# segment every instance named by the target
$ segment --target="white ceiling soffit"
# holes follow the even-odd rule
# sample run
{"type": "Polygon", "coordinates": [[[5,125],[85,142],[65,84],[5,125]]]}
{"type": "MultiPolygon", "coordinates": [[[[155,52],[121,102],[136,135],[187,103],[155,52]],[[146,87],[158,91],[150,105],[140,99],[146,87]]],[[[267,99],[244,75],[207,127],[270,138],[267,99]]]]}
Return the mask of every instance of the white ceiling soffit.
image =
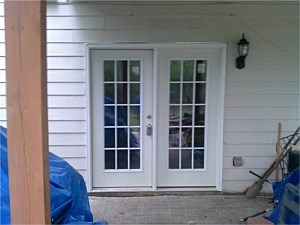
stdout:
{"type": "Polygon", "coordinates": [[[178,4],[182,3],[186,4],[190,3],[209,4],[233,4],[237,3],[246,4],[295,4],[299,5],[299,0],[251,0],[253,1],[245,0],[46,0],[49,2],[54,2],[60,4],[67,4],[83,2],[87,3],[90,2],[95,2],[108,3],[106,4],[113,3],[113,4],[120,3],[127,3],[131,4],[142,3],[155,4],[166,3],[173,4],[171,3],[178,4]]]}

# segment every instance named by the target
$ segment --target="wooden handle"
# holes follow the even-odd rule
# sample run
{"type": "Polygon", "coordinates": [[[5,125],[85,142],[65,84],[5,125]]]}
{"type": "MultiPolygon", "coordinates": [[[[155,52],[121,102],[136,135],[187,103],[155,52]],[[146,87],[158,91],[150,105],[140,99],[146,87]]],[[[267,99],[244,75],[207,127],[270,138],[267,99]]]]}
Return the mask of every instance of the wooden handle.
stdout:
{"type": "Polygon", "coordinates": [[[280,147],[281,131],[281,123],[278,123],[277,139],[276,148],[276,159],[275,174],[275,181],[278,181],[279,179],[279,163],[280,147]]]}

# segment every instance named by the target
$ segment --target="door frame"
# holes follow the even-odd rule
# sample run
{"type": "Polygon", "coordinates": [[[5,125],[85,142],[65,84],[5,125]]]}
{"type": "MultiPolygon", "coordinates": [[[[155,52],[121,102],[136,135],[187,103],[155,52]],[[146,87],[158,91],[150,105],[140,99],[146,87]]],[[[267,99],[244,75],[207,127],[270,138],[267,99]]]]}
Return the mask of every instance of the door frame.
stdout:
{"type": "Polygon", "coordinates": [[[86,129],[87,139],[87,153],[86,157],[87,169],[87,190],[90,192],[102,192],[108,191],[107,189],[93,188],[92,171],[92,126],[91,128],[92,118],[91,101],[92,99],[90,79],[91,81],[91,51],[94,50],[153,50],[153,114],[153,126],[152,135],[153,139],[152,164],[152,187],[147,189],[141,188],[113,188],[108,190],[117,192],[124,191],[128,192],[133,191],[135,192],[140,191],[213,191],[222,191],[223,154],[224,116],[225,92],[226,59],[227,45],[224,43],[156,43],[134,44],[126,43],[128,44],[115,43],[117,44],[112,43],[108,44],[85,44],[85,64],[86,86],[86,119],[87,125],[86,129]],[[216,187],[214,188],[209,187],[193,188],[157,188],[157,165],[156,161],[157,155],[156,151],[157,141],[157,96],[157,76],[158,78],[157,69],[157,55],[158,49],[167,48],[192,48],[206,49],[209,48],[221,50],[221,62],[220,69],[221,73],[220,86],[218,92],[218,97],[220,100],[220,104],[218,104],[218,117],[217,140],[216,147],[217,145],[216,154],[216,187]]]}

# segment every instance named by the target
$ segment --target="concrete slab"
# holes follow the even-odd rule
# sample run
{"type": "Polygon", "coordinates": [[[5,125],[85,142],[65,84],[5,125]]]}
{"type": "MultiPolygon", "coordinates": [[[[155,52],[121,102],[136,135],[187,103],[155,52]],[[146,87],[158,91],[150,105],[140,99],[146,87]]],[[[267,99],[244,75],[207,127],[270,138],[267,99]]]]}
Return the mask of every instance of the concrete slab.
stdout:
{"type": "Polygon", "coordinates": [[[158,196],[136,197],[97,197],[89,196],[90,200],[91,210],[94,216],[94,220],[106,219],[110,224],[239,224],[240,219],[254,214],[268,208],[272,207],[274,203],[270,203],[270,196],[258,196],[257,198],[249,200],[243,195],[199,195],[195,196],[158,196]]]}

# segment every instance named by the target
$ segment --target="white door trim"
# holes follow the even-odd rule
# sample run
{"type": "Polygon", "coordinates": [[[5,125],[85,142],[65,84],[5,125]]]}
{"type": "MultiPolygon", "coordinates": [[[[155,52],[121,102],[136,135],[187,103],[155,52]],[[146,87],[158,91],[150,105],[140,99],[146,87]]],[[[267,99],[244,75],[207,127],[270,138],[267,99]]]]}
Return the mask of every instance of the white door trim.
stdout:
{"type": "MultiPolygon", "coordinates": [[[[222,191],[222,181],[223,159],[223,142],[224,112],[225,90],[226,60],[227,45],[224,43],[156,43],[134,44],[124,44],[118,43],[112,44],[86,44],[85,49],[86,92],[86,96],[87,102],[86,106],[87,134],[87,151],[86,155],[87,165],[87,188],[89,192],[96,191],[98,189],[93,189],[92,172],[92,160],[91,125],[92,121],[91,102],[91,86],[90,82],[91,76],[91,71],[90,66],[91,58],[90,54],[91,50],[106,50],[110,49],[114,50],[119,49],[124,49],[128,50],[132,49],[149,50],[154,50],[153,70],[154,82],[157,82],[157,50],[163,48],[197,48],[201,49],[210,48],[216,48],[220,49],[222,53],[221,65],[221,78],[218,93],[220,101],[218,105],[218,126],[217,131],[220,132],[216,135],[219,137],[216,144],[217,147],[216,152],[217,157],[216,158],[216,191],[222,191]]],[[[157,135],[157,120],[155,115],[157,112],[157,92],[154,84],[153,99],[153,150],[153,168],[152,175],[153,187],[148,191],[153,191],[157,190],[156,179],[157,170],[156,159],[157,156],[156,151],[157,141],[156,143],[157,135]]],[[[176,191],[186,191],[191,189],[187,188],[177,189],[176,187],[176,191]]],[[[205,188],[199,188],[199,190],[206,190],[205,188]]],[[[211,191],[211,186],[207,188],[211,191]]],[[[117,189],[114,191],[122,191],[117,189]]],[[[193,188],[195,191],[197,188],[193,188]]],[[[127,188],[126,191],[130,191],[127,188]]],[[[137,191],[136,189],[131,191],[137,191]]]]}

